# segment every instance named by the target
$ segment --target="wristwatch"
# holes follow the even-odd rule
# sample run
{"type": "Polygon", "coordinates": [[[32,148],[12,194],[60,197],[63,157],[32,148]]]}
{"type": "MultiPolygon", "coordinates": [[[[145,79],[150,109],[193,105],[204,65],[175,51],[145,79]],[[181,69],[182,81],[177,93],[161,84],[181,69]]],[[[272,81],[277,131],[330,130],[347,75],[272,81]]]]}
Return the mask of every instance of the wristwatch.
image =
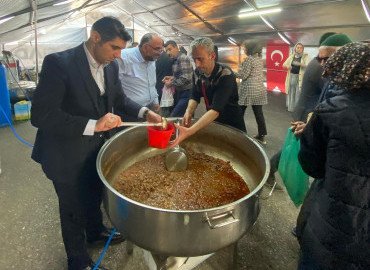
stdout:
{"type": "Polygon", "coordinates": [[[143,114],[143,119],[147,120],[146,119],[150,110],[148,109],[146,109],[143,114]]]}

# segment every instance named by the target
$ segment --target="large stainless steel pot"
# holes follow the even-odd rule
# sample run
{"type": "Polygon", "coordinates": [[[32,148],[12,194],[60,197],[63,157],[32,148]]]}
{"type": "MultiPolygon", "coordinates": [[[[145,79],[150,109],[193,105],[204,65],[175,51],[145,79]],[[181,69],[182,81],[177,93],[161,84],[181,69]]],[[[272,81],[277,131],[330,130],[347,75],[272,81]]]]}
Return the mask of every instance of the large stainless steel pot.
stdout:
{"type": "Polygon", "coordinates": [[[137,127],[126,129],[107,141],[100,151],[97,160],[97,168],[100,177],[105,186],[104,206],[113,224],[128,240],[145,249],[163,255],[184,257],[197,256],[212,253],[237,241],[255,222],[260,211],[259,196],[264,183],[267,179],[270,169],[269,161],[264,151],[258,143],[239,130],[220,124],[213,123],[188,139],[183,145],[190,147],[196,151],[205,153],[215,157],[230,161],[235,170],[243,177],[252,192],[238,201],[216,208],[194,211],[182,211],[162,209],[153,207],[139,203],[128,198],[117,192],[112,186],[114,180],[121,171],[139,160],[162,153],[167,150],[152,149],[147,146],[147,133],[145,128],[137,127]]]}

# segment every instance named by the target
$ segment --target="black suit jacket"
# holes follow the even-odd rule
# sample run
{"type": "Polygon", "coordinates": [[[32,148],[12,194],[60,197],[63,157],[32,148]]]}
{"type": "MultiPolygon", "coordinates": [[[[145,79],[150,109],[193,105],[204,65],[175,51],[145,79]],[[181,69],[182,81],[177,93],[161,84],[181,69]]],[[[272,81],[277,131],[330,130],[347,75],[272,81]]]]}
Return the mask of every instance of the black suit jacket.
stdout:
{"type": "Polygon", "coordinates": [[[107,100],[107,111],[102,110],[98,103],[99,89],[92,76],[86,55],[82,44],[79,46],[62,52],[51,54],[45,57],[40,76],[40,80],[33,97],[31,112],[31,123],[38,128],[35,144],[32,154],[32,158],[41,164],[44,171],[49,179],[75,179],[83,175],[96,174],[96,168],[95,163],[97,154],[105,139],[107,134],[96,133],[92,136],[83,136],[84,131],[89,119],[97,120],[109,111],[121,115],[125,113],[137,116],[141,106],[124,96],[118,76],[118,66],[114,61],[104,68],[107,100]]]}
{"type": "Polygon", "coordinates": [[[163,52],[160,56],[156,61],[155,66],[156,64],[156,86],[157,92],[159,96],[159,100],[161,99],[162,93],[162,89],[164,85],[162,81],[165,76],[171,76],[173,75],[172,66],[174,61],[170,58],[166,52],[163,52]]]}

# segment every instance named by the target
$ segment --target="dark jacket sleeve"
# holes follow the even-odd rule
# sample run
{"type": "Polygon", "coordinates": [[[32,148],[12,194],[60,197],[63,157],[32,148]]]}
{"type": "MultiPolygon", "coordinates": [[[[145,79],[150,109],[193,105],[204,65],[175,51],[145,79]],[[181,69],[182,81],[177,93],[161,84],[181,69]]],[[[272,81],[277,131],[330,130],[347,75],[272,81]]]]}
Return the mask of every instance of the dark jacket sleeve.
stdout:
{"type": "Polygon", "coordinates": [[[68,67],[64,67],[61,60],[56,54],[52,54],[45,57],[40,75],[40,80],[38,84],[32,100],[31,115],[31,122],[34,126],[51,134],[59,135],[66,137],[81,136],[85,128],[89,118],[68,113],[68,112],[62,108],[69,106],[65,103],[65,95],[67,94],[68,80],[66,69],[68,67]]]}
{"type": "Polygon", "coordinates": [[[301,165],[304,171],[309,175],[315,178],[323,178],[325,174],[326,157],[327,141],[326,130],[319,113],[315,112],[309,122],[306,126],[300,140],[300,151],[298,157],[301,165]]]}

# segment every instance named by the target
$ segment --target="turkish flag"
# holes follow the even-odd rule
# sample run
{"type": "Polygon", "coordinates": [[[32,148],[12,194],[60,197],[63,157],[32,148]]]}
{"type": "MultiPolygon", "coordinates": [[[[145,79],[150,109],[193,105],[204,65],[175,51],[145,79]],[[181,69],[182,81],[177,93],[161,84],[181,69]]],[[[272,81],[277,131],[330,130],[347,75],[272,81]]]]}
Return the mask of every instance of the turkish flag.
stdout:
{"type": "Polygon", "coordinates": [[[283,68],[283,64],[289,56],[289,45],[285,45],[268,44],[266,50],[266,64],[267,72],[266,76],[267,84],[267,90],[271,91],[277,89],[284,93],[285,93],[285,82],[287,71],[283,68]]]}

